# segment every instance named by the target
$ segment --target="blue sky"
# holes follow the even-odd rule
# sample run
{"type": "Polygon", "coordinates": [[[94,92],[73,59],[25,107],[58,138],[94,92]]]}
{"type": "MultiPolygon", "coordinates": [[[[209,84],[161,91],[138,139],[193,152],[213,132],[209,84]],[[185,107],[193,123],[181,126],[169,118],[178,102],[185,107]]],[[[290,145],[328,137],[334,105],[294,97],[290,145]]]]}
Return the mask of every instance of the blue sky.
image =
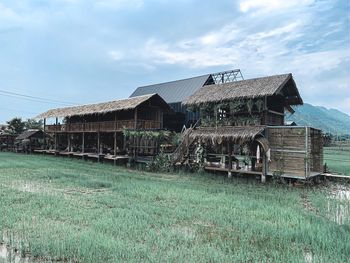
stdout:
{"type": "MultiPolygon", "coordinates": [[[[256,0],[227,1],[191,0],[55,0],[0,0],[0,90],[8,91],[82,104],[107,101],[128,97],[137,86],[151,84],[236,68],[240,68],[245,78],[255,77],[292,72],[305,102],[341,110],[350,115],[350,2],[345,0],[334,1],[298,0],[293,1],[277,0],[260,1],[256,0]]],[[[63,106],[51,103],[41,103],[0,95],[0,124],[15,116],[29,118],[50,108],[63,106]]]]}

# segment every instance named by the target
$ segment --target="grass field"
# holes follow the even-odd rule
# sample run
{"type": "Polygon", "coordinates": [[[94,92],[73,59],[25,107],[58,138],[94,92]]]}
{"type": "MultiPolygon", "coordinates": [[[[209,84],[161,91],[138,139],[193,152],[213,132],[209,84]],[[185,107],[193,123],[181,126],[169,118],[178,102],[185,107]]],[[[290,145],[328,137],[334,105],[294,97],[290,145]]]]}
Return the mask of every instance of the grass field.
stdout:
{"type": "Polygon", "coordinates": [[[331,147],[324,147],[324,162],[327,163],[327,166],[331,172],[340,173],[340,174],[349,175],[350,177],[350,142],[340,142],[335,145],[331,147]]]}
{"type": "Polygon", "coordinates": [[[13,248],[17,248],[20,254],[38,258],[43,261],[86,262],[289,262],[349,262],[350,248],[350,216],[349,185],[330,184],[314,187],[292,187],[270,183],[264,185],[251,180],[233,178],[229,179],[219,175],[154,174],[128,170],[107,165],[47,156],[0,153],[0,241],[13,248]]]}

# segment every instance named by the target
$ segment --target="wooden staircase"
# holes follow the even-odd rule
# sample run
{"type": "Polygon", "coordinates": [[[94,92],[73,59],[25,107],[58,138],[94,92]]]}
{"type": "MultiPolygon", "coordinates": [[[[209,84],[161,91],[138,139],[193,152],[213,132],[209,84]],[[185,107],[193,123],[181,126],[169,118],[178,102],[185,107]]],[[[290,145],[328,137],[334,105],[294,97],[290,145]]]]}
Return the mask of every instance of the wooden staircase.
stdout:
{"type": "Polygon", "coordinates": [[[195,126],[189,128],[184,130],[182,134],[182,138],[181,142],[172,155],[172,159],[173,163],[177,165],[181,165],[187,161],[189,160],[190,152],[190,148],[194,141],[194,140],[190,138],[190,135],[195,127],[195,126]]]}

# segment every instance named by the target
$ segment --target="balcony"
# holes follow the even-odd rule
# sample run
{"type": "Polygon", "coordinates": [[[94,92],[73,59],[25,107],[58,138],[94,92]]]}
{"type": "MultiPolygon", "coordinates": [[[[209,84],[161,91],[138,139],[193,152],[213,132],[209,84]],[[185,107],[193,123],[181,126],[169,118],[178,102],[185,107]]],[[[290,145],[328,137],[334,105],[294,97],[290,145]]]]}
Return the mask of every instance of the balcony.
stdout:
{"type": "MultiPolygon", "coordinates": [[[[77,123],[53,125],[46,125],[45,131],[50,133],[52,132],[63,133],[72,132],[70,133],[79,132],[109,132],[122,131],[124,128],[129,129],[135,129],[135,120],[124,120],[122,121],[116,121],[97,122],[77,123]]],[[[149,120],[137,120],[137,129],[146,129],[144,130],[161,129],[161,123],[157,121],[149,120]]]]}

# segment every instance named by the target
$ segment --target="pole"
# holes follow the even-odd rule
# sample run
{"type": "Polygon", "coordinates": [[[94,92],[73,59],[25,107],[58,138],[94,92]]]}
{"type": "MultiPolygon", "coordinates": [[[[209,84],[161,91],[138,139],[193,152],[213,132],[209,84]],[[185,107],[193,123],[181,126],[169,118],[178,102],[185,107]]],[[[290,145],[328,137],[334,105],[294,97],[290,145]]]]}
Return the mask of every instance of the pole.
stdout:
{"type": "Polygon", "coordinates": [[[228,144],[228,177],[231,178],[232,176],[232,170],[231,172],[232,168],[232,143],[231,139],[229,139],[228,144]]]}
{"type": "Polygon", "coordinates": [[[57,142],[58,144],[57,131],[58,119],[56,116],[55,126],[56,124],[55,131],[55,151],[57,151],[57,142]]]}
{"type": "Polygon", "coordinates": [[[44,132],[43,136],[44,142],[44,149],[46,149],[46,135],[45,137],[46,133],[46,118],[44,118],[44,122],[43,126],[44,132]]]}
{"type": "MultiPolygon", "coordinates": [[[[115,111],[115,120],[114,135],[114,156],[115,158],[116,157],[117,147],[117,137],[116,139],[117,135],[116,131],[117,129],[117,115],[115,111]]],[[[115,166],[116,164],[116,160],[114,157],[114,164],[115,166]]]]}

